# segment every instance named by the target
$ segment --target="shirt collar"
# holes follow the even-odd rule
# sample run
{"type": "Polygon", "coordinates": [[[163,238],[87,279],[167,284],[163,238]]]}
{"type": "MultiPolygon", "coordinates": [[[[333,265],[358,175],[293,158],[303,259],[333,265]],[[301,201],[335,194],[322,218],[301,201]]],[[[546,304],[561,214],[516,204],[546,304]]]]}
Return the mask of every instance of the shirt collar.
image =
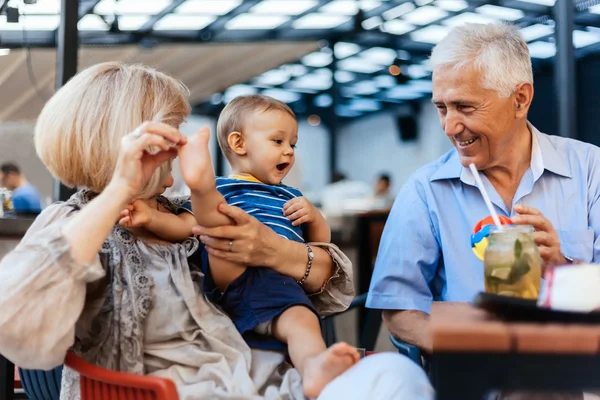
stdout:
{"type": "MultiPolygon", "coordinates": [[[[570,168],[563,155],[560,154],[553,145],[548,137],[535,128],[532,124],[528,123],[528,126],[532,134],[532,145],[531,168],[535,181],[541,176],[544,170],[566,177],[571,178],[571,173],[570,168]]],[[[461,163],[456,149],[452,149],[450,156],[447,159],[432,176],[429,180],[432,182],[437,180],[456,179],[460,178],[465,183],[475,185],[475,181],[469,168],[464,168],[461,163]]]]}

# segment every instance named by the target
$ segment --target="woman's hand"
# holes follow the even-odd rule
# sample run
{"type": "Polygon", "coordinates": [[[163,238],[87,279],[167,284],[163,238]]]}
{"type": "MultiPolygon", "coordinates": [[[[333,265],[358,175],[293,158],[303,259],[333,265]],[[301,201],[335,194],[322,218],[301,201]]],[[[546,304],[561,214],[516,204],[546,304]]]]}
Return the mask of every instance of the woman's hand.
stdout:
{"type": "Polygon", "coordinates": [[[129,201],[141,192],[159,165],[177,156],[177,150],[173,147],[184,145],[188,140],[175,128],[166,124],[158,122],[145,122],[133,132],[123,137],[121,147],[113,175],[109,186],[125,190],[129,201]],[[149,151],[152,146],[160,151],[154,154],[149,151]]]}
{"type": "Polygon", "coordinates": [[[225,204],[220,204],[218,208],[220,212],[233,220],[235,225],[222,226],[210,228],[195,226],[192,231],[194,235],[200,236],[200,240],[204,243],[209,254],[220,259],[248,266],[272,266],[277,252],[281,250],[282,242],[289,242],[279,236],[272,230],[239,208],[225,204]]]}

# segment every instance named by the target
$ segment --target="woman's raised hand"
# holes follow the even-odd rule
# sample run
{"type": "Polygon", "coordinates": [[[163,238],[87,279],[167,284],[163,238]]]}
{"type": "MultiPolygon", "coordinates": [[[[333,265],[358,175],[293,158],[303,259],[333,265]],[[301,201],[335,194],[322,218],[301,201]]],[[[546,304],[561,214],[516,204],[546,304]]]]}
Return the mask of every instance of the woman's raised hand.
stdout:
{"type": "Polygon", "coordinates": [[[110,185],[114,185],[121,190],[127,190],[128,199],[132,199],[141,192],[158,166],[164,162],[177,156],[177,147],[185,144],[187,140],[175,127],[159,122],[146,122],[131,133],[123,137],[121,147],[118,158],[110,185]],[[158,153],[150,150],[151,148],[159,149],[158,153]]]}

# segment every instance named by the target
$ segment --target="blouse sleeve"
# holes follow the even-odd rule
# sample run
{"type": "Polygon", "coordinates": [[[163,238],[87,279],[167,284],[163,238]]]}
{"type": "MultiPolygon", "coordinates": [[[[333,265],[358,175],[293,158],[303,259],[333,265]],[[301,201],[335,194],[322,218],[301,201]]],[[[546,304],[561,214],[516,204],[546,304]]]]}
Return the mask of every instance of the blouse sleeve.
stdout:
{"type": "Polygon", "coordinates": [[[320,315],[325,316],[345,311],[353,300],[355,295],[355,291],[353,279],[353,269],[351,261],[348,258],[336,245],[327,243],[310,243],[311,245],[319,247],[328,252],[332,258],[334,265],[334,271],[332,275],[319,292],[309,295],[315,308],[320,315]]]}
{"type": "Polygon", "coordinates": [[[20,243],[0,261],[0,353],[20,367],[34,369],[50,369],[62,363],[66,352],[74,342],[75,325],[83,309],[86,295],[86,285],[103,277],[105,273],[98,256],[91,265],[85,265],[76,261],[71,254],[69,242],[62,232],[64,225],[74,214],[73,208],[63,204],[55,204],[44,210],[34,222],[20,243]]]}

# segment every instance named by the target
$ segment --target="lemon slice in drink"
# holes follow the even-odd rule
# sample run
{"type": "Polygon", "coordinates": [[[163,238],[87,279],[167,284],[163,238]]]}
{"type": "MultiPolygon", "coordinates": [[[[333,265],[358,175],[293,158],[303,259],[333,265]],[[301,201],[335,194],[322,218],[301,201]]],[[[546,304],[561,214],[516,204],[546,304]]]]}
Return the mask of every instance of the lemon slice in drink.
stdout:
{"type": "Polygon", "coordinates": [[[503,267],[501,268],[497,268],[491,271],[491,276],[503,280],[507,280],[510,275],[511,272],[511,268],[507,267],[503,267]]]}

